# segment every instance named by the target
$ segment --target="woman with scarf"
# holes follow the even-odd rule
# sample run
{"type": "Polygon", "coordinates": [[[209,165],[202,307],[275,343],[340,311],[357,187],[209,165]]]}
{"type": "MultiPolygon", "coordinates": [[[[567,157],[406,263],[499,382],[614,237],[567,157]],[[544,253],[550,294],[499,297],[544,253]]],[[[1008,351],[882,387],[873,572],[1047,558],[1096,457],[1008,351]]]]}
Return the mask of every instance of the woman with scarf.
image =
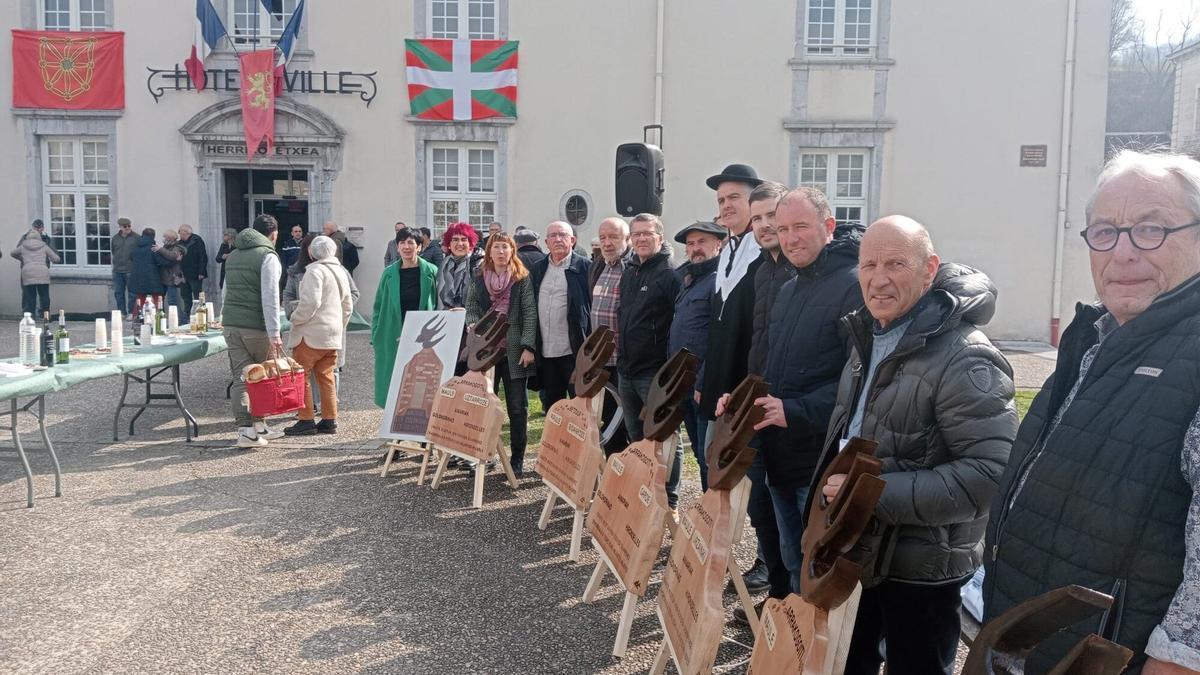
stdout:
{"type": "Polygon", "coordinates": [[[401,260],[384,268],[376,293],[371,324],[371,343],[374,349],[375,404],[381,408],[386,406],[397,350],[397,343],[402,331],[404,316],[411,310],[434,310],[437,302],[435,294],[437,267],[419,257],[419,237],[415,230],[405,227],[397,231],[394,241],[401,260]]]}
{"type": "Polygon", "coordinates": [[[437,309],[442,310],[465,308],[468,288],[477,269],[477,263],[473,264],[471,253],[479,238],[474,229],[465,223],[455,223],[448,228],[442,239],[442,245],[451,252],[442,262],[437,277],[437,309]]]}
{"type": "Polygon", "coordinates": [[[538,319],[531,279],[527,270],[516,255],[516,246],[512,237],[501,233],[488,238],[480,272],[475,275],[466,297],[466,322],[470,327],[492,308],[506,314],[509,326],[507,336],[507,357],[496,366],[496,377],[503,383],[511,437],[511,465],[518,478],[523,474],[523,462],[527,440],[528,401],[526,383],[534,369],[537,323],[538,319]]]}

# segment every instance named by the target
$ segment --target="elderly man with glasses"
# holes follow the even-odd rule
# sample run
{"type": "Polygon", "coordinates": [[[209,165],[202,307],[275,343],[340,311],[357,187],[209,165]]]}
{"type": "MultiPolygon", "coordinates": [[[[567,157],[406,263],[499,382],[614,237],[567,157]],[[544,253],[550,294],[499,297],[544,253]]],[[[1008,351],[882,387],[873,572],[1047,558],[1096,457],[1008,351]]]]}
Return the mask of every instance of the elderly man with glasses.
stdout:
{"type": "Polygon", "coordinates": [[[132,255],[137,246],[138,236],[133,232],[131,219],[122,217],[118,219],[118,230],[110,239],[110,245],[114,299],[116,309],[120,310],[123,315],[128,315],[133,308],[135,300],[133,292],[129,287],[129,277],[132,270],[132,255]]]}
{"type": "Polygon", "coordinates": [[[1081,234],[1088,247],[1098,305],[1079,305],[1074,319],[1062,335],[1055,373],[1047,380],[1021,425],[999,493],[992,505],[985,552],[984,619],[991,619],[1023,601],[1064,585],[1077,584],[1114,596],[1114,606],[1101,620],[1092,619],[1062,631],[1030,654],[1026,672],[1044,672],[1085,635],[1095,632],[1135,651],[1129,672],[1153,675],[1200,672],[1200,439],[1200,231],[1200,162],[1183,156],[1142,154],[1126,150],[1113,159],[1103,171],[1087,208],[1087,227],[1081,234]]]}
{"type": "Polygon", "coordinates": [[[570,383],[578,350],[590,332],[591,294],[588,282],[592,265],[589,259],[573,252],[576,238],[570,225],[560,220],[549,223],[546,231],[547,257],[535,264],[531,271],[538,315],[537,350],[537,371],[541,381],[546,409],[572,393],[570,383]]]}

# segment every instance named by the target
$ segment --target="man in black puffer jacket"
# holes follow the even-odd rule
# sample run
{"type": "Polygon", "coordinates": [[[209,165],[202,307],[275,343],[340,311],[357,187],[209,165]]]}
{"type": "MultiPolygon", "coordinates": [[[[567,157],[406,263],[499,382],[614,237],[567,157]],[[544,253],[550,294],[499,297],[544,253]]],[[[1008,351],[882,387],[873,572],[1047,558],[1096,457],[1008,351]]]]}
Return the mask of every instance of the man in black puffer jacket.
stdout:
{"type": "Polygon", "coordinates": [[[819,190],[801,187],[785,196],[777,206],[775,224],[783,253],[796,270],[795,277],[782,286],[770,316],[769,349],[763,374],[769,385],[769,395],[758,401],[768,412],[760,426],[759,441],[778,533],[780,552],[790,583],[789,592],[800,593],[801,539],[805,525],[802,515],[810,481],[824,440],[837,389],[838,376],[847,359],[846,337],[839,325],[841,317],[863,305],[856,274],[862,227],[857,225],[837,227],[827,200],[819,190]]]}
{"type": "MultiPolygon", "coordinates": [[[[822,456],[813,473],[818,478],[846,439],[857,436],[876,441],[885,487],[869,530],[849,556],[862,563],[862,593],[845,674],[877,675],[881,661],[880,641],[885,640],[888,675],[952,675],[959,636],[960,588],[980,564],[989,509],[1005,467],[1018,424],[1010,364],[978,328],[994,315],[996,290],[984,273],[961,265],[941,264],[925,229],[910,218],[890,215],[871,225],[863,236],[859,258],[859,281],[866,307],[847,316],[843,322],[851,337],[851,354],[842,374],[822,456]]],[[[846,475],[834,475],[825,486],[811,485],[807,510],[814,499],[833,498],[846,475]]]]}
{"type": "MultiPolygon", "coordinates": [[[[680,278],[670,266],[670,249],[663,250],[663,226],[658,217],[651,214],[636,215],[630,225],[632,246],[635,254],[622,274],[619,286],[620,303],[618,309],[618,356],[619,389],[626,430],[630,441],[643,440],[641,414],[655,373],[669,358],[668,347],[675,300],[681,288],[680,278]]],[[[683,449],[677,444],[675,458],[667,484],[668,501],[671,508],[675,509],[678,499],[677,488],[683,449]]]]}

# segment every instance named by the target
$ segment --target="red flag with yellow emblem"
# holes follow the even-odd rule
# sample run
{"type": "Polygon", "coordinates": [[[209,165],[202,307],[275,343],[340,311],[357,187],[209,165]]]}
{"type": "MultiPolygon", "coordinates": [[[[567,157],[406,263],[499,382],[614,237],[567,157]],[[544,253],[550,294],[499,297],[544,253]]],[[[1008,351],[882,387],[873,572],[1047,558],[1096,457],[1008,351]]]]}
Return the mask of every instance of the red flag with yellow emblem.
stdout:
{"type": "Polygon", "coordinates": [[[13,74],[13,108],[73,109],[82,110],[117,110],[125,108],[124,87],[123,32],[74,32],[13,30],[12,46],[13,74]]]}
{"type": "Polygon", "coordinates": [[[266,151],[269,155],[273,149],[275,96],[274,82],[275,50],[261,50],[239,54],[241,73],[241,82],[240,95],[248,157],[253,157],[264,139],[266,142],[266,151]]]}

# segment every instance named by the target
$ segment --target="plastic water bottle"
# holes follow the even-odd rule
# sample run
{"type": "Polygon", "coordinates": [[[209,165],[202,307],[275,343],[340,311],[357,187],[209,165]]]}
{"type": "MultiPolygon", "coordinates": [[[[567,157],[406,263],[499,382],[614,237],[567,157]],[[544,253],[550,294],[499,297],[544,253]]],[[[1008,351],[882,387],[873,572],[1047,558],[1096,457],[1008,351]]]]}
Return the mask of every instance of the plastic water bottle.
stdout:
{"type": "Polygon", "coordinates": [[[23,365],[34,366],[40,364],[39,342],[40,332],[36,323],[29,312],[25,312],[19,324],[20,348],[20,361],[23,365]]]}

